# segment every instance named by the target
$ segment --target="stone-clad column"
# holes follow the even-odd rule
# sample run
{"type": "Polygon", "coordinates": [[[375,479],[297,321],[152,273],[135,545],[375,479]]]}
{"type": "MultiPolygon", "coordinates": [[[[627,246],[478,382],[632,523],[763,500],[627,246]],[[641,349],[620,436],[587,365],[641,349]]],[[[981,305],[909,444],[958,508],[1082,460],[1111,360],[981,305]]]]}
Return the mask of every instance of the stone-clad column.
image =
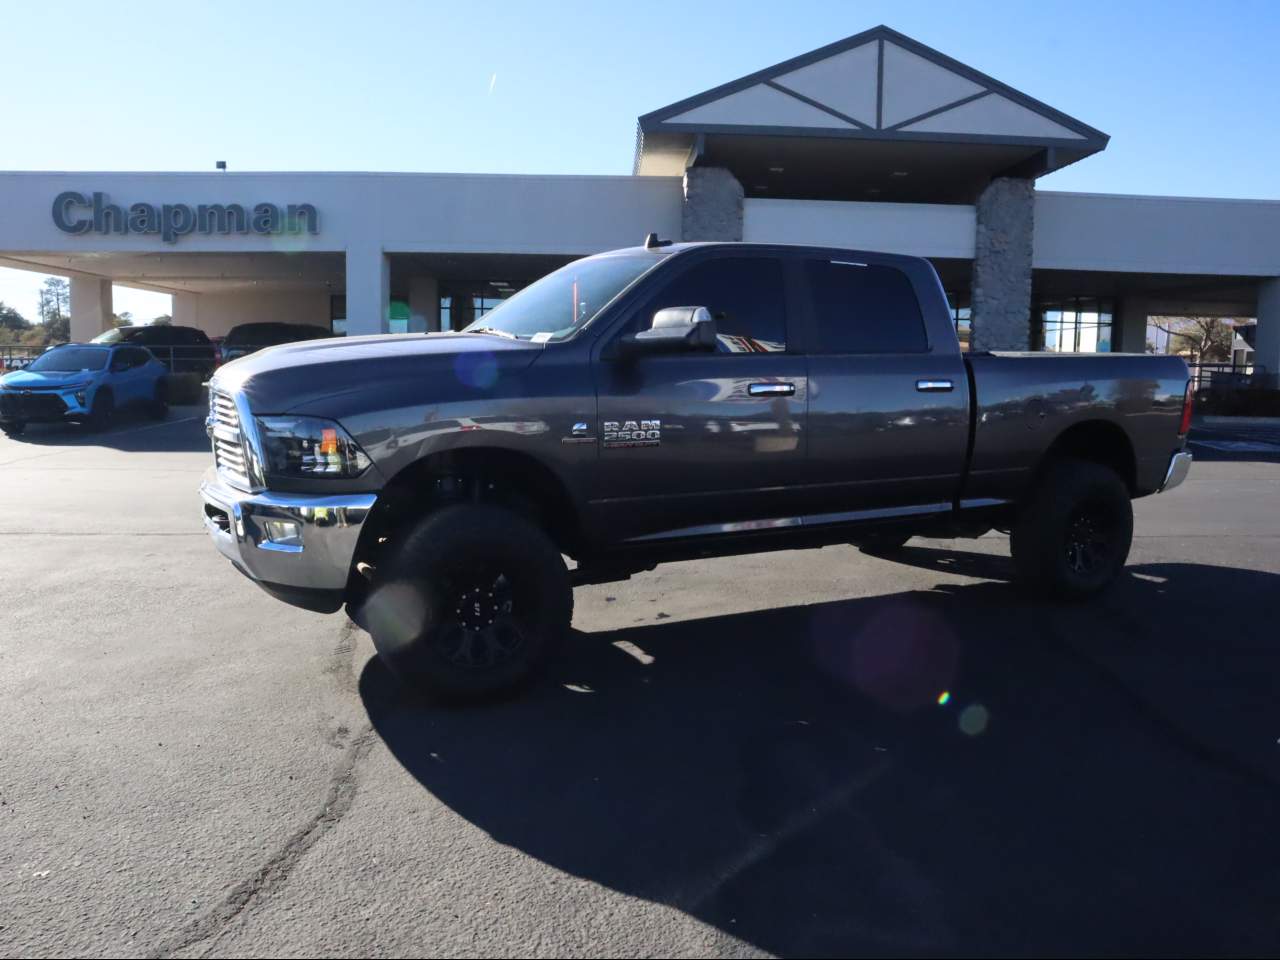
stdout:
{"type": "Polygon", "coordinates": [[[728,169],[716,167],[695,167],[686,169],[684,179],[684,200],[682,214],[682,240],[687,241],[741,241],[743,237],[743,187],[728,169]]]}
{"type": "Polygon", "coordinates": [[[1034,194],[1034,181],[1018,178],[996,178],[985,188],[976,205],[976,230],[972,282],[973,350],[1026,350],[1030,348],[1034,194]]]}

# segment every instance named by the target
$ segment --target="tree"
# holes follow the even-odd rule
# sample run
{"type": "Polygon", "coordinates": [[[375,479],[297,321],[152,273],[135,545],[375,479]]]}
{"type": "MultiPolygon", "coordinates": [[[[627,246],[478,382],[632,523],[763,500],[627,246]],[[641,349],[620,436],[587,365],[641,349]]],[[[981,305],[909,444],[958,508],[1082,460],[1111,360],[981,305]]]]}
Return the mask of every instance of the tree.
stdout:
{"type": "Polygon", "coordinates": [[[31,324],[15,309],[0,301],[0,330],[14,334],[30,329],[31,324]]]}
{"type": "Polygon", "coordinates": [[[47,323],[51,317],[69,317],[70,286],[68,280],[63,277],[46,277],[41,289],[41,321],[47,323]]]}
{"type": "Polygon", "coordinates": [[[1189,355],[1192,363],[1229,362],[1231,358],[1234,333],[1234,326],[1228,318],[1212,317],[1166,317],[1153,319],[1151,325],[1168,336],[1168,352],[1189,355]]]}
{"type": "Polygon", "coordinates": [[[172,324],[172,315],[164,314],[156,317],[151,321],[151,325],[156,326],[168,326],[172,324]]]}
{"type": "Polygon", "coordinates": [[[131,326],[135,323],[132,313],[128,311],[123,311],[117,314],[113,314],[112,322],[114,327],[131,326]]]}
{"type": "Polygon", "coordinates": [[[39,303],[40,319],[45,329],[46,342],[64,342],[70,339],[70,321],[69,312],[70,290],[69,281],[61,277],[47,277],[39,292],[39,303]]]}

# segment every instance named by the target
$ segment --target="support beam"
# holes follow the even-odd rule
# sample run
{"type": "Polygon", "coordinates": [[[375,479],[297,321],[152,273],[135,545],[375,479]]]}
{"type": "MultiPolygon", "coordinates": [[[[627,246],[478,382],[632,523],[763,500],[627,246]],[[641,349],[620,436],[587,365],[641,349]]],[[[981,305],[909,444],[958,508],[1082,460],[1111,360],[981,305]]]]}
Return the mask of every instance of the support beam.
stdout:
{"type": "Polygon", "coordinates": [[[409,301],[410,317],[408,329],[409,333],[434,332],[440,331],[439,286],[437,278],[431,277],[412,277],[409,283],[409,301]]]}
{"type": "Polygon", "coordinates": [[[1030,347],[1032,267],[1035,192],[1032,180],[999,177],[990,183],[980,196],[975,207],[976,217],[975,249],[971,288],[974,350],[1026,350],[1030,347]]]}
{"type": "Polygon", "coordinates": [[[1113,319],[1112,340],[1112,352],[1146,353],[1146,345],[1148,317],[1154,315],[1150,309],[1148,301],[1142,298],[1125,296],[1118,305],[1116,315],[1113,319]]]}
{"type": "Polygon", "coordinates": [[[113,320],[112,282],[108,279],[72,276],[70,280],[70,336],[72,341],[85,342],[111,328],[113,320]]]}
{"type": "Polygon", "coordinates": [[[173,306],[173,325],[180,326],[199,327],[198,310],[198,294],[187,292],[173,294],[172,300],[173,306]]]}
{"type": "Polygon", "coordinates": [[[390,281],[390,269],[388,257],[378,246],[349,247],[346,253],[346,296],[347,336],[387,333],[389,329],[390,281]]]}
{"type": "Polygon", "coordinates": [[[1259,286],[1257,305],[1257,326],[1254,359],[1256,379],[1271,388],[1280,388],[1280,278],[1272,278],[1263,281],[1259,286]]]}

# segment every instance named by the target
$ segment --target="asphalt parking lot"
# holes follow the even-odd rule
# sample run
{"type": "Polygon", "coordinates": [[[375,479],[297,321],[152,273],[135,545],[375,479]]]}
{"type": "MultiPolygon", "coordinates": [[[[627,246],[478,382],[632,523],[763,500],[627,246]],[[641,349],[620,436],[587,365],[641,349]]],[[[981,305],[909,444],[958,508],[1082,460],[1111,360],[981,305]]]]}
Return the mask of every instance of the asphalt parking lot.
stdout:
{"type": "MultiPolygon", "coordinates": [[[[571,645],[528,696],[499,705],[448,711],[401,696],[374,658],[369,640],[342,617],[313,615],[275,602],[243,579],[205,541],[195,489],[208,460],[200,409],[180,409],[164,424],[125,421],[101,437],[53,426],[0,442],[0,729],[0,955],[553,955],[1274,954],[1280,947],[1275,898],[1280,879],[1280,456],[1265,450],[1208,446],[1182,489],[1139,502],[1129,574],[1104,600],[1084,608],[1037,605],[1009,587],[1006,540],[913,541],[899,564],[838,548],[669,566],[627,582],[579,589],[571,645]]],[[[1197,440],[1237,436],[1213,426],[1197,440]]]]}

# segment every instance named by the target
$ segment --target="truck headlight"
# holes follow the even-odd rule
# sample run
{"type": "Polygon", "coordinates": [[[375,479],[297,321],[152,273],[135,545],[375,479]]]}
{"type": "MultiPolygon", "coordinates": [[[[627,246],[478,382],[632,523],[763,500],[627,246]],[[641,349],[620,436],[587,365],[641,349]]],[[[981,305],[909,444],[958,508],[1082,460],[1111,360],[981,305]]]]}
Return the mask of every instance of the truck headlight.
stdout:
{"type": "Polygon", "coordinates": [[[342,427],[335,422],[319,418],[278,416],[256,418],[267,477],[298,479],[321,478],[354,478],[370,467],[371,460],[342,427]]]}

